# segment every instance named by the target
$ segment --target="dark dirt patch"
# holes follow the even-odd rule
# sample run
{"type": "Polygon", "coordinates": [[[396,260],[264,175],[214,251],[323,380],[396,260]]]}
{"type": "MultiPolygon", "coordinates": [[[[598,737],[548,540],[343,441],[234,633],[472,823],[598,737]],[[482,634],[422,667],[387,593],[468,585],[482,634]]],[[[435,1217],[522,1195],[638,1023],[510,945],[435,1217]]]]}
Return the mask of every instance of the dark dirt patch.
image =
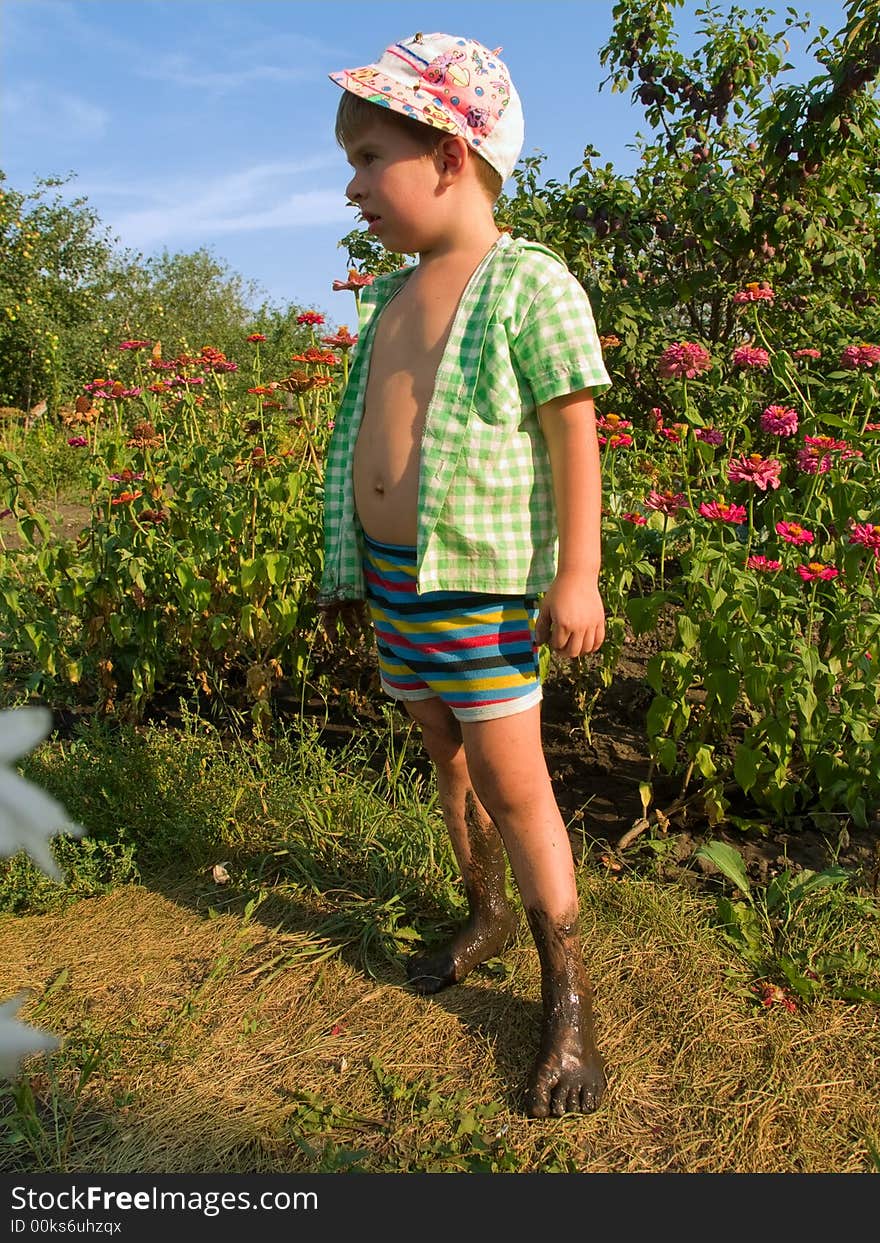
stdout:
{"type": "MultiPolygon", "coordinates": [[[[91,511],[89,506],[79,502],[60,501],[57,505],[49,507],[43,515],[49,522],[54,535],[61,540],[74,539],[78,537],[83,529],[89,525],[91,511]]],[[[8,550],[21,547],[23,542],[17,529],[16,519],[11,515],[0,519],[0,537],[8,550]]]]}

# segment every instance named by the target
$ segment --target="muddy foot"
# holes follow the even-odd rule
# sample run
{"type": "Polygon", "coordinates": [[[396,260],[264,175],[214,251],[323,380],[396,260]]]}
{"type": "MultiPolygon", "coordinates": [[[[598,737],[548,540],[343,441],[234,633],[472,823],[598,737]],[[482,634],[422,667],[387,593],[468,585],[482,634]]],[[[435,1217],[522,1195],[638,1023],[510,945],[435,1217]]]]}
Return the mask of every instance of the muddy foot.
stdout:
{"type": "Polygon", "coordinates": [[[605,1087],[604,1063],[594,1044],[589,988],[585,992],[571,991],[558,996],[545,1008],[544,1025],[539,1053],[530,1076],[526,1107],[529,1116],[541,1118],[575,1112],[591,1112],[599,1106],[605,1087]]]}
{"type": "Polygon", "coordinates": [[[518,922],[515,912],[508,910],[491,917],[490,921],[470,918],[446,946],[435,952],[413,955],[406,963],[407,980],[416,992],[425,995],[436,993],[462,980],[479,964],[501,953],[512,938],[518,922]]]}

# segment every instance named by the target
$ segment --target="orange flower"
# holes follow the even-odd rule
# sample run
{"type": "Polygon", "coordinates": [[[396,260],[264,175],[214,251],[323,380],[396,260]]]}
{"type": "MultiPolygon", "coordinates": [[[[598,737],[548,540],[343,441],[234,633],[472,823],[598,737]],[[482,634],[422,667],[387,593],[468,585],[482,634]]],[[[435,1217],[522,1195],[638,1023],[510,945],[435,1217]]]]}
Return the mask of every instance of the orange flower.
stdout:
{"type": "Polygon", "coordinates": [[[114,498],[112,498],[111,503],[114,506],[129,503],[141,497],[142,493],[141,491],[133,492],[124,491],[114,498]]]}

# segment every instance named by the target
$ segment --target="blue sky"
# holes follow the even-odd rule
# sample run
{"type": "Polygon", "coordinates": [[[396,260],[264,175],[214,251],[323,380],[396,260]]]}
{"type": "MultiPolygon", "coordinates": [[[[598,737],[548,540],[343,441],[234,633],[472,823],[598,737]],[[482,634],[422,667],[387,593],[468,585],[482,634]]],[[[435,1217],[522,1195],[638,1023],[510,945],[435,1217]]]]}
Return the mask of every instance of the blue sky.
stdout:
{"type": "MultiPolygon", "coordinates": [[[[466,34],[502,51],[523,101],[526,124],[525,154],[546,153],[545,175],[566,179],[590,143],[620,172],[632,171],[635,156],[628,148],[644,121],[641,109],[599,84],[605,75],[597,54],[611,31],[613,0],[482,0],[478,3],[367,0],[0,0],[1,83],[0,164],[15,190],[30,190],[35,176],[77,174],[72,190],[86,197],[121,245],[146,255],[208,248],[234,271],[258,282],[272,302],[322,309],[332,322],[351,320],[350,295],[330,292],[333,279],[345,277],[346,255],[337,242],[354,224],[343,193],[349,169],[332,135],[339,90],[326,76],[332,70],[370,63],[390,42],[418,30],[466,34]]],[[[794,7],[834,33],[844,24],[844,0],[814,0],[794,7]]],[[[692,46],[699,4],[689,0],[675,18],[685,50],[692,46]]],[[[819,70],[803,50],[806,40],[791,55],[802,81],[819,70]]],[[[783,14],[784,2],[766,5],[783,14]]]]}

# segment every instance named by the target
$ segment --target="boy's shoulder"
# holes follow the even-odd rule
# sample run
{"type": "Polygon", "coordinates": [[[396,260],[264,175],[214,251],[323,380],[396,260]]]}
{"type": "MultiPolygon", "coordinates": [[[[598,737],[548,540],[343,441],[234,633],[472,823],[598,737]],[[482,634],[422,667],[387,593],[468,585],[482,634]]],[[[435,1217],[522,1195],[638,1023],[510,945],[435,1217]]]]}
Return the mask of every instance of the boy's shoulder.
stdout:
{"type": "Polygon", "coordinates": [[[509,280],[508,290],[516,300],[530,299],[546,289],[560,289],[577,281],[559,254],[543,244],[528,238],[512,237],[505,249],[502,261],[507,265],[509,280]]]}

